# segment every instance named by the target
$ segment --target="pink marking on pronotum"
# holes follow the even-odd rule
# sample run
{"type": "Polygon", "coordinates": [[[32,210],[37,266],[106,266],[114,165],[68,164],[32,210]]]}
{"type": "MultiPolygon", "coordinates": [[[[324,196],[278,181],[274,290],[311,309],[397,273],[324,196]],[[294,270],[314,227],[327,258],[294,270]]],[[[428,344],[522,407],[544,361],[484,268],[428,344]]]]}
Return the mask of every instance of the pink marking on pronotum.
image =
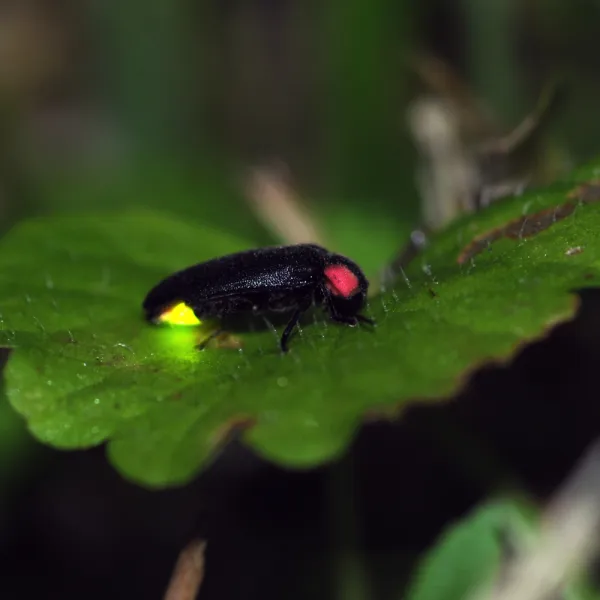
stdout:
{"type": "Polygon", "coordinates": [[[324,273],[326,280],[325,285],[332,294],[348,298],[354,294],[359,289],[359,282],[358,278],[347,266],[339,264],[336,264],[325,267],[324,273]]]}

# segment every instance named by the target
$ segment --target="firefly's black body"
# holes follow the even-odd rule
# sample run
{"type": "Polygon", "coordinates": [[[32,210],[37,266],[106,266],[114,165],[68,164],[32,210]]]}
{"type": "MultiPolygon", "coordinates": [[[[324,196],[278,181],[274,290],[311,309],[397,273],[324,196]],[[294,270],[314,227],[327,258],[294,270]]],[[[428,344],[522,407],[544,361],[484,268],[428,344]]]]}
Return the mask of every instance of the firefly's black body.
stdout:
{"type": "Polygon", "coordinates": [[[355,326],[358,321],[372,322],[358,314],[364,304],[369,283],[357,265],[345,257],[331,253],[316,244],[301,244],[291,246],[273,247],[246,251],[218,258],[187,268],[168,277],[151,290],[144,301],[143,306],[148,320],[155,321],[167,310],[181,301],[193,310],[198,319],[214,318],[243,313],[262,314],[272,312],[294,312],[281,338],[281,350],[287,352],[287,342],[302,313],[314,305],[324,305],[328,310],[332,320],[355,326]],[[330,271],[335,274],[336,269],[356,286],[349,291],[345,287],[341,293],[326,275],[330,271]]]}

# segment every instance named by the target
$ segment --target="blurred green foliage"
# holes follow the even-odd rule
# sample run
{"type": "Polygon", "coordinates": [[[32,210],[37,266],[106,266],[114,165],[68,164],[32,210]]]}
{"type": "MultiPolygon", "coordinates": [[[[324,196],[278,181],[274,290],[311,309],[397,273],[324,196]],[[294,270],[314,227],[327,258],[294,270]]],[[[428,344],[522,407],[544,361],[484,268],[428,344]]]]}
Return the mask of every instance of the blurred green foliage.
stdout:
{"type": "Polygon", "coordinates": [[[403,597],[407,600],[464,600],[478,597],[477,594],[487,589],[495,580],[503,563],[516,551],[530,542],[536,528],[535,508],[515,499],[505,498],[488,501],[442,533],[436,542],[424,557],[416,570],[412,581],[403,597]]]}
{"type": "MultiPolygon", "coordinates": [[[[488,597],[486,593],[492,584],[500,582],[509,562],[515,559],[519,552],[526,552],[534,547],[541,525],[537,506],[520,497],[504,497],[485,501],[463,518],[446,529],[422,558],[406,591],[402,596],[405,600],[463,600],[488,597]]],[[[560,593],[563,598],[570,600],[592,600],[598,597],[598,593],[582,573],[573,572],[571,579],[560,593]]]]}

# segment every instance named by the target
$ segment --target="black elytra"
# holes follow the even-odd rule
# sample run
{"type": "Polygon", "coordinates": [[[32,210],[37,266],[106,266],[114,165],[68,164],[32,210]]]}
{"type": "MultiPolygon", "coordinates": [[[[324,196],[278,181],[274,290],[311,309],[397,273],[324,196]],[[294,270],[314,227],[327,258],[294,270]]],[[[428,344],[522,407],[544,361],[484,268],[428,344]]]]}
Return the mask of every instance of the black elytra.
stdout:
{"type": "MultiPolygon", "coordinates": [[[[248,313],[259,314],[285,312],[293,313],[281,337],[280,344],[282,352],[287,352],[289,339],[303,312],[313,306],[322,305],[329,313],[330,319],[354,327],[358,322],[375,323],[359,313],[364,306],[369,283],[357,264],[345,257],[331,252],[315,244],[299,244],[297,245],[261,248],[220,257],[176,272],[162,281],[149,292],[142,304],[148,321],[158,322],[163,314],[178,303],[183,303],[192,309],[198,319],[219,318],[228,315],[248,313]]],[[[202,345],[218,334],[220,330],[210,336],[202,345]]]]}

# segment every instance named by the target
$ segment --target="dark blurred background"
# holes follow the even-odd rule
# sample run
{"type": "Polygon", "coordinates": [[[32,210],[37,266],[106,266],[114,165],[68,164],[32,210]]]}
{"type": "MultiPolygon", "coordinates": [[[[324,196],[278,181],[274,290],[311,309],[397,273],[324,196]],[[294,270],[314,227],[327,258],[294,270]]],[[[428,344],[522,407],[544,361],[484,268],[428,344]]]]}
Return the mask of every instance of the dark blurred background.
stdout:
{"type": "MultiPolygon", "coordinates": [[[[568,82],[568,103],[552,123],[549,141],[566,162],[576,164],[595,156],[600,146],[600,52],[600,3],[594,0],[386,0],[219,0],[211,2],[172,0],[0,0],[0,230],[5,231],[20,219],[34,215],[143,206],[166,210],[234,232],[257,246],[274,240],[253,216],[243,184],[246,171],[259,165],[284,164],[295,188],[341,249],[363,258],[372,272],[399,247],[419,218],[419,191],[414,183],[418,156],[406,122],[406,108],[427,86],[415,68],[421,56],[433,56],[443,61],[482,103],[500,129],[510,130],[531,110],[546,82],[560,76],[568,82]],[[363,227],[375,229],[380,243],[375,251],[363,227]]],[[[518,476],[530,491],[542,498],[551,492],[598,430],[597,385],[594,374],[599,348],[598,297],[589,291],[577,321],[557,329],[549,339],[522,352],[507,369],[486,369],[454,403],[410,411],[400,423],[370,424],[362,430],[345,464],[303,473],[283,471],[260,461],[241,446],[233,443],[207,472],[183,489],[150,493],[121,479],[106,463],[102,449],[64,454],[36,444],[4,402],[0,409],[0,598],[161,598],[179,549],[196,535],[209,539],[208,574],[201,598],[331,598],[339,594],[344,539],[337,524],[341,484],[354,493],[359,546],[367,571],[371,598],[399,597],[413,561],[449,521],[462,514],[492,487],[498,472],[468,464],[468,452],[446,431],[459,430],[490,454],[490,463],[518,476]]]]}

